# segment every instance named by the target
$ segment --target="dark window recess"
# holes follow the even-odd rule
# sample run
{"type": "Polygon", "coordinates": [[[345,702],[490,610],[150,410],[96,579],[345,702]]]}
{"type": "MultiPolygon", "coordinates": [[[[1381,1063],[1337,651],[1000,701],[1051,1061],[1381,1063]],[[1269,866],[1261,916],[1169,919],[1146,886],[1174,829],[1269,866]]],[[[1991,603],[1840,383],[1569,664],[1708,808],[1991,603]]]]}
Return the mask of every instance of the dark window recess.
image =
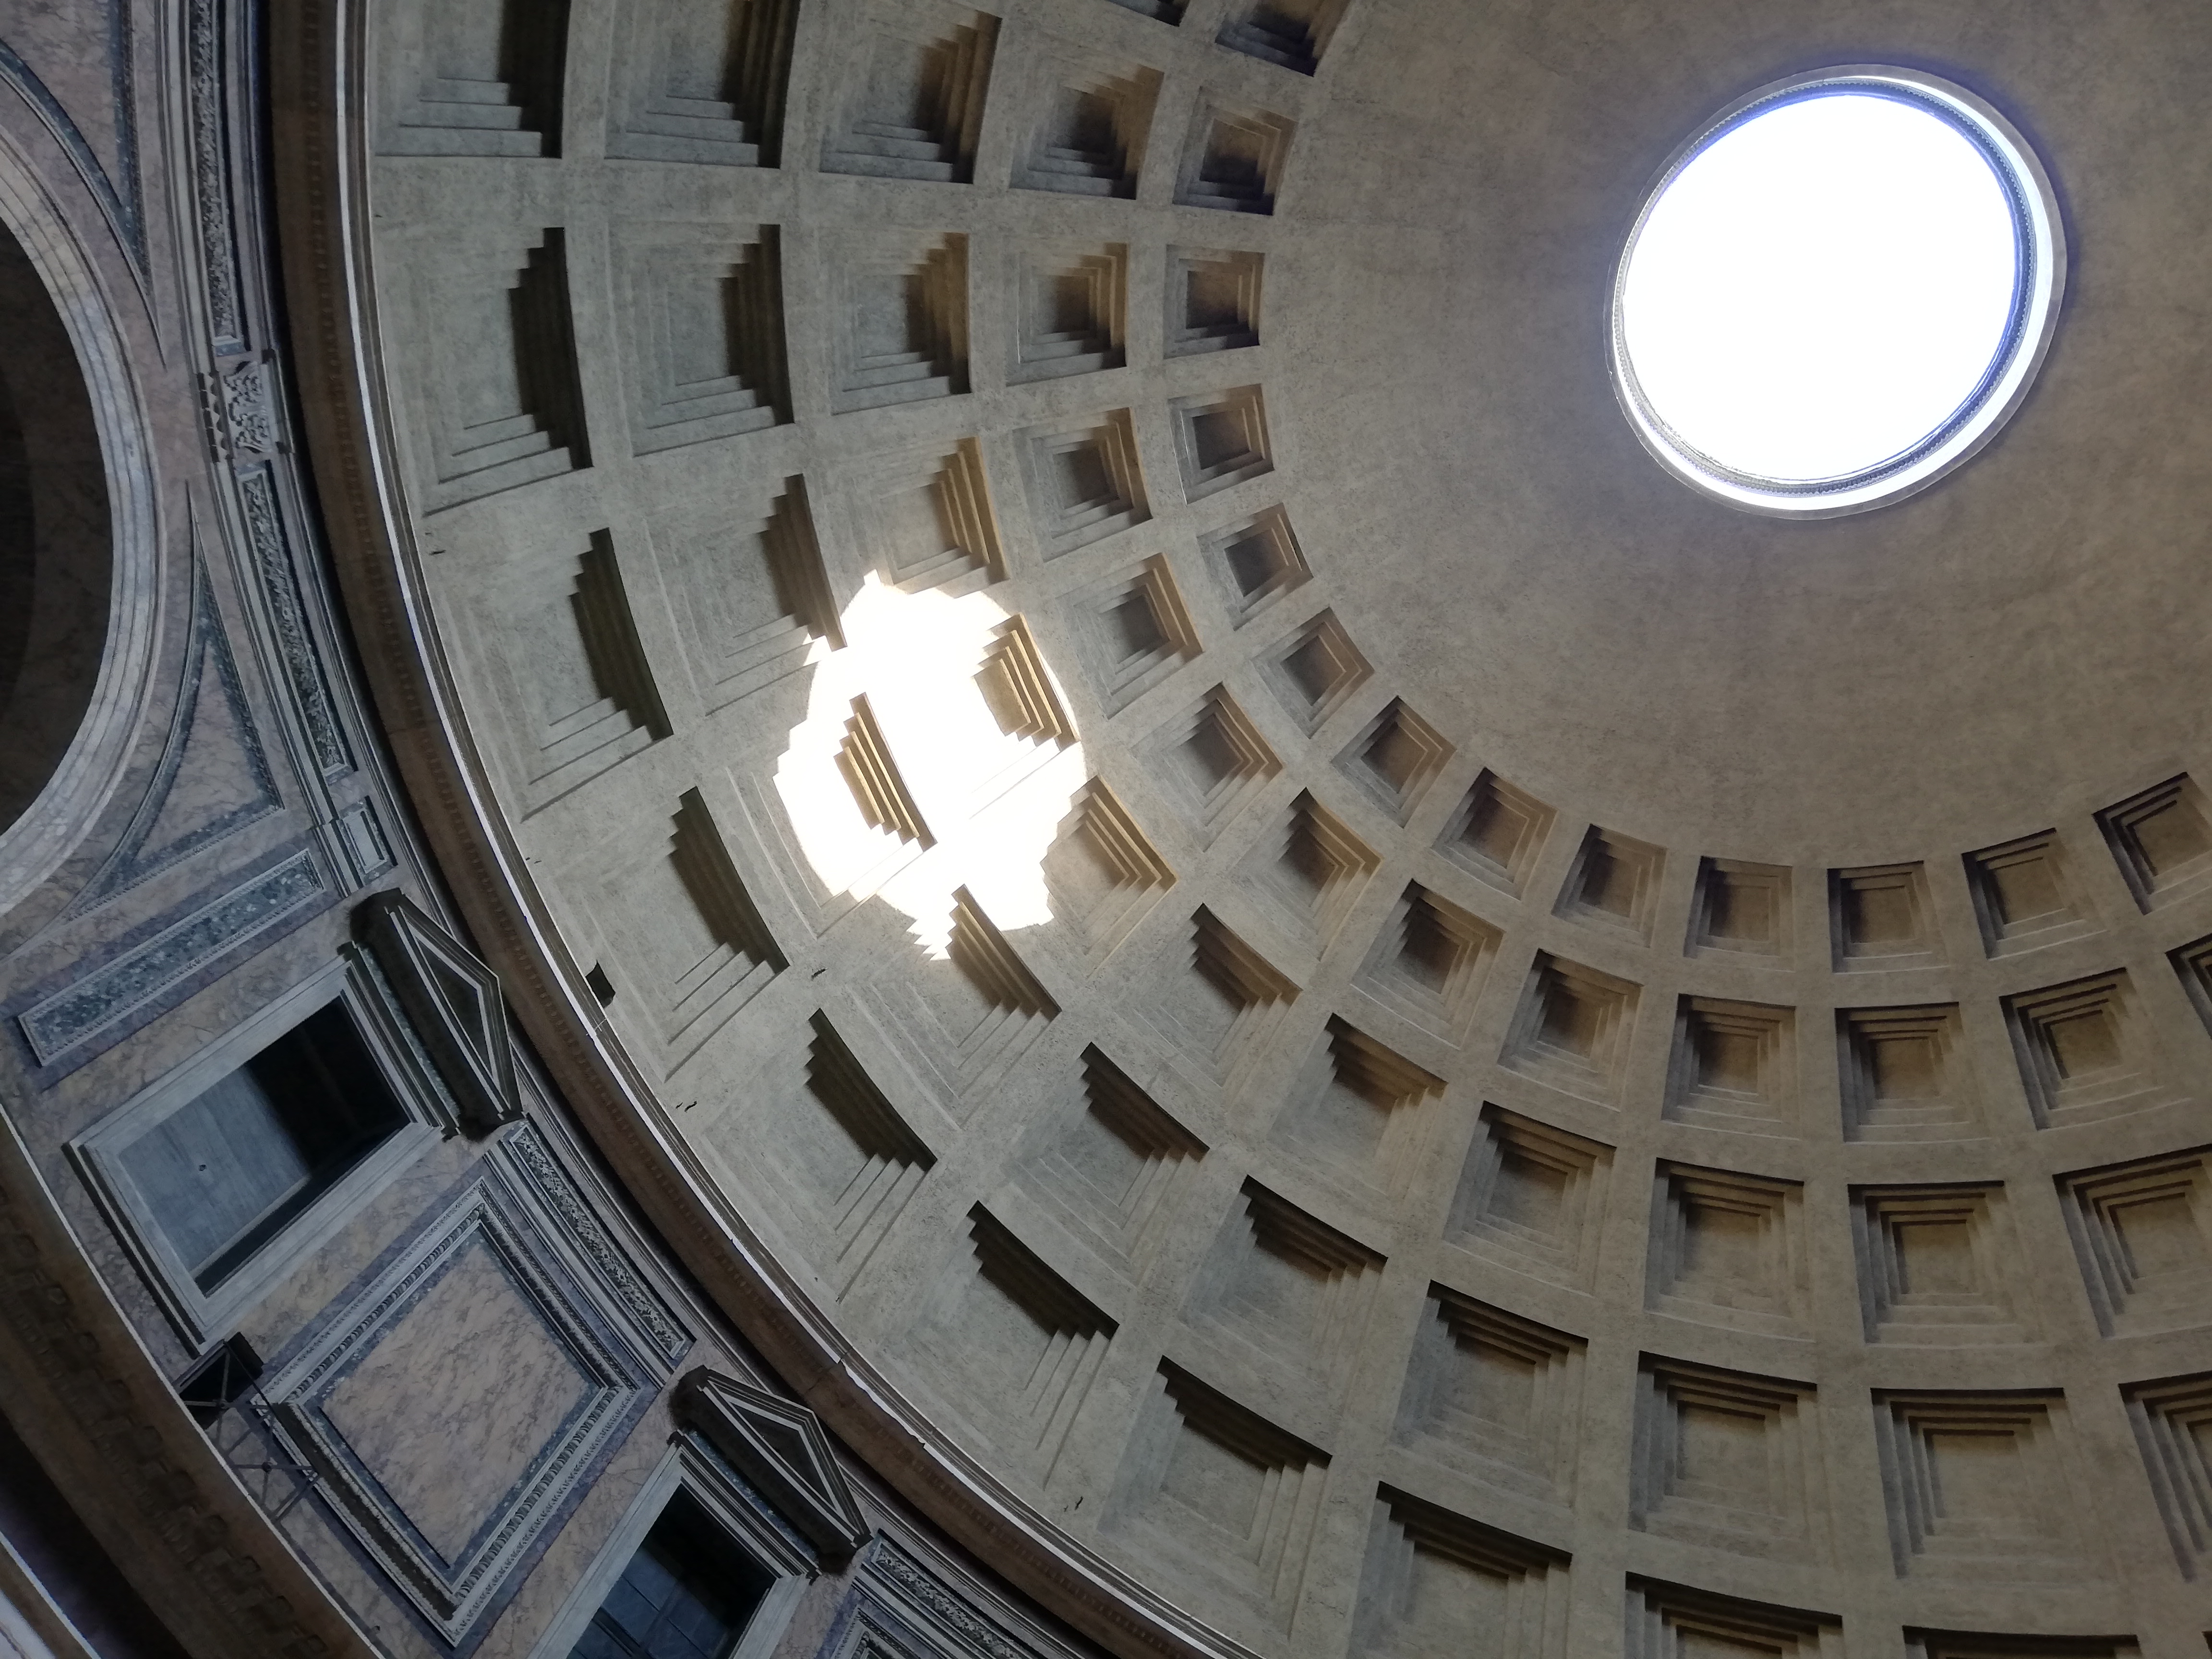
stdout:
{"type": "Polygon", "coordinates": [[[342,1003],[319,1011],[136,1140],[121,1157],[125,1168],[203,1292],[211,1291],[408,1119],[342,1003]]]}
{"type": "Polygon", "coordinates": [[[726,1659],[774,1582],[772,1575],[745,1554],[689,1493],[679,1490],[664,1510],[571,1655],[571,1659],[726,1659]]]}

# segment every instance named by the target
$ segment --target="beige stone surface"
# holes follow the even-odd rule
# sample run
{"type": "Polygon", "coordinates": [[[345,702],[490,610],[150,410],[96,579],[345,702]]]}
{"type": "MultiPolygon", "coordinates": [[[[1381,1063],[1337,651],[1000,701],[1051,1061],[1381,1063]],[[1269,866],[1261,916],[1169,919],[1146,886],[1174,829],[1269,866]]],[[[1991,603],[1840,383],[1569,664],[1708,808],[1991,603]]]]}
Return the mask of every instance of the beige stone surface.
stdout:
{"type": "Polygon", "coordinates": [[[386,352],[436,621],[502,807],[580,965],[605,969],[612,1021],[698,1158],[845,1335],[984,1467],[1074,1538],[1262,1652],[1439,1652],[1474,1624],[1506,1655],[1674,1652],[1677,1638],[1793,1653],[1896,1653],[1907,1630],[2136,1633],[2146,1656],[2196,1651],[2212,1620],[2192,1540],[2208,1532],[2188,1377],[2212,1367],[2212,1196],[2202,1165],[2212,1004],[2212,823],[2183,775],[2212,778],[2212,606],[2198,568],[2211,485],[2197,138],[2212,30],[2180,4],[2010,15],[1975,5],[1350,3],[1310,77],[1218,44],[1231,7],[1194,0],[1177,27],[1101,0],[1022,0],[1000,14],[820,0],[799,9],[781,167],[645,158],[598,71],[631,9],[576,4],[559,139],[542,155],[385,153],[373,168],[386,352]],[[2074,264],[2053,353],[2022,410],[1973,464],[1905,505],[1820,524],[1743,516],[1674,484],[1638,446],[1607,385],[1601,316],[1618,244],[1654,169],[1707,112],[1787,71],[1884,58],[1931,68],[1986,95],[2028,133],[2058,184],[2074,264]],[[1717,1636],[1683,1585],[1768,1609],[1717,1636]],[[926,157],[882,135],[929,116],[926,157]]]}
{"type": "Polygon", "coordinates": [[[431,1285],[387,1328],[323,1403],[324,1413],[405,1516],[444,1558],[459,1560],[481,1523],[495,1511],[592,1386],[487,1245],[480,1241],[465,1245],[431,1285]]]}

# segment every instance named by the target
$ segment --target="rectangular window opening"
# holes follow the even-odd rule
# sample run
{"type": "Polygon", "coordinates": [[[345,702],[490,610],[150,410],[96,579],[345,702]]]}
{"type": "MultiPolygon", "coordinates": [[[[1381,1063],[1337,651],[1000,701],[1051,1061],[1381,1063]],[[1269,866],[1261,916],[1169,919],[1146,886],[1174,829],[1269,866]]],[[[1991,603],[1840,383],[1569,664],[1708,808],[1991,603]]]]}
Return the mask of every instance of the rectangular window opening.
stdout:
{"type": "Polygon", "coordinates": [[[119,1161],[204,1295],[215,1290],[409,1120],[343,1002],[324,1006],[175,1111],[122,1152],[119,1161]]]}
{"type": "Polygon", "coordinates": [[[775,1576],[746,1553],[687,1490],[675,1492],[572,1651],[569,1659],[728,1659],[775,1582],[775,1576]]]}

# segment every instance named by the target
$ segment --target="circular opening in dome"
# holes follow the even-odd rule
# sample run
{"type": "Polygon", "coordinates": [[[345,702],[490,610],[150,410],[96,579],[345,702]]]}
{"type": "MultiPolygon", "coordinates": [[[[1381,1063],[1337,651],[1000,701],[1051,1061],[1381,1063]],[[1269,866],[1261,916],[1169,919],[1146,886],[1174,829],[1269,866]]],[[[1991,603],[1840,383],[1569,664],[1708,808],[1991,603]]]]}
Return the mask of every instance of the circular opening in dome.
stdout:
{"type": "Polygon", "coordinates": [[[1717,115],[1671,161],[1646,199],[1622,254],[1613,291],[1610,334],[1616,390],[1633,426],[1655,456],[1687,483],[1747,511],[1801,517],[1835,516],[1878,506],[1921,489],[1972,455],[2017,406],[2047,346],[2064,269],[2049,180],[2023,141],[1996,113],[1964,90],[1916,71],[1855,65],[1763,88],[1717,115]]]}

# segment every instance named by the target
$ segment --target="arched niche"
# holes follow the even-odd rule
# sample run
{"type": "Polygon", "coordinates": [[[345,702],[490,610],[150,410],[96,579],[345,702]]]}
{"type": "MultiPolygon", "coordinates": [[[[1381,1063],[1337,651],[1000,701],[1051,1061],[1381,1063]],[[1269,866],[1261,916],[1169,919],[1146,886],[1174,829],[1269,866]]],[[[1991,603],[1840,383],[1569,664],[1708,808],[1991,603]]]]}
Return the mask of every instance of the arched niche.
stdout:
{"type": "Polygon", "coordinates": [[[143,703],[154,635],[155,532],[148,440],[125,348],[93,265],[21,157],[0,144],[0,913],[16,904],[51,875],[89,830],[117,785],[143,703]]]}

